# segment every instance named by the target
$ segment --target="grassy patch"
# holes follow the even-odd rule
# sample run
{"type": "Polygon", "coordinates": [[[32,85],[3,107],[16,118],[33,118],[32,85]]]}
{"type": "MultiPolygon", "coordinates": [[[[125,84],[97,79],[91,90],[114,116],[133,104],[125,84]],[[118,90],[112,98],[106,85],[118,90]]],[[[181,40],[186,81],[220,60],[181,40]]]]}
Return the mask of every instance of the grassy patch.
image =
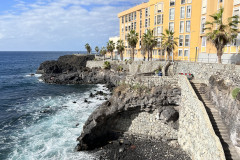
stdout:
{"type": "Polygon", "coordinates": [[[240,88],[235,88],[232,92],[232,96],[235,100],[237,96],[240,91],[240,88]]]}

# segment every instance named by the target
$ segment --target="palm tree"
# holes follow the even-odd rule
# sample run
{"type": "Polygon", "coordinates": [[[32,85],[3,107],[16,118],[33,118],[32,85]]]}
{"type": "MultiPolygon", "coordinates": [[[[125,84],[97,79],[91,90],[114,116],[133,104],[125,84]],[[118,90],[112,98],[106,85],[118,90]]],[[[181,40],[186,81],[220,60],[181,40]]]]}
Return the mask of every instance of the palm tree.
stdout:
{"type": "Polygon", "coordinates": [[[89,44],[87,44],[89,43],[85,44],[85,49],[86,49],[88,54],[90,54],[92,50],[89,44]]]}
{"type": "Polygon", "coordinates": [[[105,60],[105,56],[107,52],[105,47],[102,47],[100,51],[101,56],[104,56],[104,60],[105,60]]]}
{"type": "Polygon", "coordinates": [[[148,52],[148,62],[149,60],[150,58],[152,62],[152,54],[153,48],[157,46],[157,39],[156,39],[154,35],[153,37],[153,31],[148,29],[146,34],[145,32],[143,35],[143,37],[142,41],[144,50],[148,52]]]}
{"type": "Polygon", "coordinates": [[[211,42],[216,48],[217,49],[218,63],[222,63],[221,57],[223,54],[223,50],[224,48],[227,44],[232,42],[237,36],[239,32],[237,28],[238,26],[239,21],[238,20],[239,17],[237,16],[229,17],[226,23],[227,24],[224,24],[223,15],[224,10],[223,8],[219,8],[221,9],[216,13],[209,16],[214,19],[213,20],[212,22],[206,22],[205,25],[209,27],[207,27],[203,29],[208,31],[206,34],[207,40],[211,42]]]}
{"type": "Polygon", "coordinates": [[[97,53],[97,55],[99,51],[99,47],[97,46],[96,45],[95,50],[97,53]]]}
{"type": "Polygon", "coordinates": [[[136,47],[136,45],[138,41],[138,33],[135,32],[135,30],[131,30],[129,34],[128,32],[127,39],[128,43],[132,49],[132,54],[131,58],[134,62],[134,50],[136,47]]]}
{"type": "Polygon", "coordinates": [[[115,48],[115,42],[114,44],[112,40],[109,40],[107,43],[107,51],[111,53],[112,61],[113,59],[113,52],[115,48]]]}
{"type": "Polygon", "coordinates": [[[118,39],[117,44],[116,50],[117,49],[119,54],[120,54],[121,59],[123,62],[123,52],[125,48],[123,40],[119,40],[118,39]]]}
{"type": "Polygon", "coordinates": [[[170,32],[167,28],[165,31],[165,33],[162,33],[162,46],[167,52],[167,57],[168,55],[167,59],[169,62],[169,57],[172,51],[173,52],[175,48],[176,47],[178,46],[178,44],[176,40],[179,38],[174,37],[174,32],[170,30],[170,32]]]}

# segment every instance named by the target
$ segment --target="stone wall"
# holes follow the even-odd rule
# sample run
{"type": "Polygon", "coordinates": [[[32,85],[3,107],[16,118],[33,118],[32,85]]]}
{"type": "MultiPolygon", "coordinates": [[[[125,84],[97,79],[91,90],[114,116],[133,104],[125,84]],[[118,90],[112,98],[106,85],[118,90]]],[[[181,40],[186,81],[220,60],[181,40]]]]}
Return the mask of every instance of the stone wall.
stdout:
{"type": "Polygon", "coordinates": [[[143,85],[148,87],[159,86],[163,86],[168,85],[173,87],[177,87],[178,85],[178,76],[168,77],[152,76],[126,76],[125,81],[125,83],[132,85],[143,85]]]}
{"type": "MultiPolygon", "coordinates": [[[[171,70],[173,70],[174,74],[177,75],[180,73],[190,73],[194,75],[195,79],[202,81],[204,83],[208,84],[209,79],[211,75],[215,75],[218,74],[227,79],[235,85],[240,85],[240,65],[225,64],[209,63],[203,63],[183,62],[174,62],[174,64],[171,70]]],[[[130,64],[125,62],[119,61],[110,61],[110,63],[116,65],[123,66],[125,70],[128,70],[131,75],[142,73],[154,72],[154,70],[158,69],[160,65],[161,67],[165,65],[165,61],[134,61],[134,62],[130,64]]],[[[90,68],[95,67],[102,67],[104,62],[102,61],[88,61],[86,66],[90,68]]]]}
{"type": "Polygon", "coordinates": [[[234,99],[232,95],[232,91],[237,87],[232,86],[228,86],[224,80],[225,79],[217,79],[220,78],[216,76],[212,76],[210,81],[209,86],[204,88],[207,92],[210,100],[214,103],[218,110],[221,117],[228,128],[230,138],[233,144],[236,148],[239,153],[240,153],[240,100],[238,99],[234,99]],[[219,83],[222,81],[224,83],[219,83]]]}
{"type": "MultiPolygon", "coordinates": [[[[161,67],[166,63],[163,61],[135,61],[131,63],[123,61],[109,61],[113,67],[120,66],[121,66],[126,70],[130,72],[128,73],[132,75],[137,74],[144,73],[153,72],[160,67],[161,67]]],[[[87,67],[91,68],[96,67],[103,67],[104,63],[104,61],[88,61],[87,63],[87,67]]]]}
{"type": "Polygon", "coordinates": [[[224,152],[222,146],[218,137],[216,136],[204,106],[195,93],[191,85],[185,76],[179,76],[179,86],[181,86],[181,108],[179,113],[180,115],[179,120],[179,124],[178,141],[182,148],[195,160],[211,159],[218,160],[225,160],[224,152]]]}
{"type": "Polygon", "coordinates": [[[123,114],[119,115],[115,118],[116,122],[113,122],[111,128],[114,130],[127,131],[126,133],[145,137],[146,138],[152,138],[170,140],[177,140],[177,129],[174,129],[168,122],[168,124],[164,121],[158,119],[157,117],[159,113],[160,112],[156,110],[151,113],[147,112],[139,112],[131,113],[131,111],[127,112],[123,114]]]}
{"type": "Polygon", "coordinates": [[[194,75],[195,79],[202,81],[204,83],[208,84],[209,78],[212,76],[210,75],[214,75],[218,74],[232,82],[235,85],[240,85],[240,65],[222,64],[200,63],[182,62],[176,62],[175,61],[173,70],[175,74],[182,73],[190,73],[194,75]]]}

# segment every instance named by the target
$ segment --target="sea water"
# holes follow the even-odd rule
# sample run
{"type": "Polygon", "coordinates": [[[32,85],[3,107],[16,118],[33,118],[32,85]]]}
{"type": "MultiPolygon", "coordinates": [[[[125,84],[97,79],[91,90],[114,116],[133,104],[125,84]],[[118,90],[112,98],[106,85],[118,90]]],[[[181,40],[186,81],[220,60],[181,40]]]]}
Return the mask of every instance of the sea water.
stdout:
{"type": "Polygon", "coordinates": [[[74,149],[77,144],[76,138],[80,135],[83,126],[88,117],[94,110],[97,107],[103,103],[103,97],[89,98],[90,92],[95,92],[99,90],[105,90],[105,92],[110,92],[102,85],[62,85],[46,84],[39,80],[39,75],[31,76],[31,73],[35,73],[40,63],[46,60],[56,60],[60,55],[73,54],[72,52],[0,52],[0,160],[8,159],[15,160],[49,160],[71,160],[80,159],[84,160],[93,159],[95,156],[84,152],[76,152],[74,149]],[[83,102],[88,97],[89,103],[83,102]]]}

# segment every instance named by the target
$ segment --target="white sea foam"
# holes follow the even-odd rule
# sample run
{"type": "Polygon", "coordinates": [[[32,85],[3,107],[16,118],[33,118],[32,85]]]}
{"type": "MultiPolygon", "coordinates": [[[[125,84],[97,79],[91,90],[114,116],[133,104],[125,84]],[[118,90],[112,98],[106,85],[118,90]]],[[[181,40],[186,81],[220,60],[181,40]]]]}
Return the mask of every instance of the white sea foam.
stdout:
{"type": "Polygon", "coordinates": [[[96,99],[97,97],[89,99],[90,103],[84,103],[84,99],[89,97],[90,92],[94,93],[94,89],[100,90],[104,90],[109,93],[103,85],[97,85],[97,87],[83,94],[72,94],[63,96],[53,97],[42,97],[30,103],[26,106],[21,108],[14,108],[21,112],[31,112],[35,109],[34,115],[33,122],[28,126],[15,132],[11,138],[14,142],[12,148],[14,149],[12,153],[8,156],[8,159],[21,160],[30,160],[34,159],[43,160],[76,160],[74,159],[87,160],[94,159],[94,155],[91,155],[84,152],[75,152],[74,149],[77,144],[76,139],[80,135],[83,126],[88,117],[93,111],[96,107],[103,103],[103,100],[96,99]],[[51,106],[47,107],[47,111],[55,111],[51,114],[40,112],[43,108],[42,106],[51,106]],[[48,115],[43,118],[39,118],[45,114],[48,115]],[[77,103],[73,103],[74,100],[77,103]]]}

